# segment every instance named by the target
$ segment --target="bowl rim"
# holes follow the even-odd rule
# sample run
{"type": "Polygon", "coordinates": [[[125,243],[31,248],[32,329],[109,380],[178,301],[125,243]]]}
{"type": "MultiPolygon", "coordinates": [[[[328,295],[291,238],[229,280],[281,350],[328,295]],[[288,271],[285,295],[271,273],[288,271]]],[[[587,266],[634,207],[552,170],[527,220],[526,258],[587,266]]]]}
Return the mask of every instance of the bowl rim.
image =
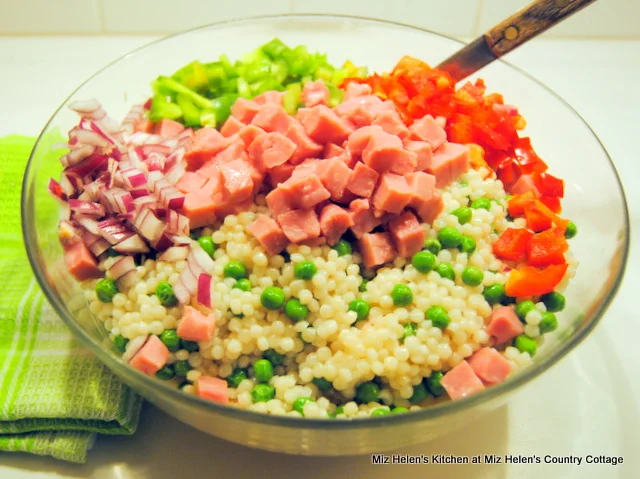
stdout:
{"type": "Polygon", "coordinates": [[[221,414],[233,419],[256,422],[280,427],[337,430],[366,429],[431,419],[466,410],[483,404],[513,391],[536,378],[556,364],[586,338],[600,321],[618,292],[626,270],[629,253],[631,235],[627,202],[620,176],[608,152],[597,134],[585,120],[571,105],[552,89],[522,69],[501,58],[496,60],[534,82],[553,96],[575,115],[591,133],[598,143],[612,170],[622,199],[625,230],[621,261],[616,272],[616,277],[601,305],[593,312],[591,321],[585,324],[560,347],[516,376],[500,384],[487,389],[478,394],[456,401],[445,401],[408,414],[388,415],[355,419],[344,421],[328,418],[316,419],[288,416],[275,416],[211,402],[194,395],[186,394],[136,370],[108,351],[99,343],[94,341],[84,329],[80,327],[74,318],[68,317],[62,299],[54,294],[47,283],[36,254],[38,244],[30,235],[29,219],[24,214],[28,206],[29,177],[33,158],[45,133],[57,115],[83,86],[122,60],[139,53],[148,47],[197,32],[233,25],[273,20],[298,19],[346,20],[386,27],[398,27],[443,38],[462,46],[464,42],[451,36],[413,25],[361,16],[306,13],[294,13],[277,15],[264,15],[236,18],[208,24],[182,31],[160,38],[136,48],[110,62],[93,74],[72,91],[51,116],[40,133],[29,157],[22,184],[21,199],[21,225],[28,259],[43,292],[55,311],[86,347],[128,384],[142,382],[145,390],[165,395],[169,399],[198,409],[221,414]]]}

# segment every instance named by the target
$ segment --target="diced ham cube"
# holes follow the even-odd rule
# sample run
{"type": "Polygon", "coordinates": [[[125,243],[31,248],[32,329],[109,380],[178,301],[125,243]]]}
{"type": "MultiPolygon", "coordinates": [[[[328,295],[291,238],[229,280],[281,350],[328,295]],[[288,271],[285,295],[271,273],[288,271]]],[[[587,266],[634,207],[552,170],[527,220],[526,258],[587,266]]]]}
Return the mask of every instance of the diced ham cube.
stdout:
{"type": "Polygon", "coordinates": [[[524,333],[524,327],[522,323],[518,318],[513,308],[509,306],[501,306],[494,310],[490,317],[489,323],[486,328],[487,333],[494,337],[496,344],[502,344],[524,333]]]}
{"type": "Polygon", "coordinates": [[[189,220],[189,225],[191,229],[212,225],[216,219],[216,203],[212,197],[200,192],[192,192],[185,195],[185,197],[182,212],[189,220]]]}
{"type": "Polygon", "coordinates": [[[353,224],[351,228],[352,231],[357,238],[361,238],[366,233],[371,232],[374,228],[380,224],[380,220],[374,215],[374,211],[368,199],[357,199],[350,202],[349,211],[353,224]]]}
{"type": "Polygon", "coordinates": [[[334,200],[338,204],[347,206],[353,201],[357,199],[357,196],[353,194],[353,193],[346,189],[345,189],[342,196],[341,197],[334,200]]]}
{"type": "Polygon", "coordinates": [[[244,142],[245,148],[248,148],[255,138],[262,134],[267,133],[264,130],[254,125],[245,125],[238,133],[238,137],[244,142]]]}
{"type": "Polygon", "coordinates": [[[371,95],[372,89],[368,84],[362,84],[354,82],[349,82],[346,87],[344,98],[345,101],[353,98],[371,95]]]}
{"type": "Polygon", "coordinates": [[[350,176],[347,186],[348,190],[358,196],[366,198],[371,196],[375,188],[379,176],[378,172],[367,166],[366,164],[358,162],[350,176]]]}
{"type": "Polygon", "coordinates": [[[336,200],[342,197],[349,180],[351,173],[351,171],[347,165],[339,158],[332,158],[319,161],[317,165],[316,170],[318,177],[324,186],[330,193],[332,199],[336,200]]]}
{"type": "Polygon", "coordinates": [[[282,134],[273,132],[275,133],[266,133],[257,137],[251,144],[248,151],[250,156],[258,168],[263,171],[272,169],[285,163],[289,160],[296,149],[296,144],[282,134]]]}
{"type": "Polygon", "coordinates": [[[243,159],[247,158],[246,149],[243,141],[238,137],[233,136],[228,139],[230,143],[226,148],[215,155],[214,159],[217,164],[225,163],[239,159],[243,159]]]}
{"type": "Polygon", "coordinates": [[[173,120],[167,119],[163,119],[155,125],[155,129],[154,133],[165,138],[174,138],[178,136],[185,128],[182,124],[173,120]]]}
{"type": "Polygon", "coordinates": [[[368,145],[371,138],[374,134],[378,134],[384,132],[380,126],[375,125],[373,126],[366,126],[358,129],[349,135],[347,143],[349,149],[353,155],[361,155],[362,153],[368,145]]]}
{"type": "Polygon", "coordinates": [[[320,224],[315,211],[309,209],[303,210],[298,209],[290,211],[279,216],[278,221],[286,237],[293,243],[301,243],[310,239],[316,238],[320,236],[320,224]]]}
{"type": "Polygon", "coordinates": [[[83,281],[88,279],[92,279],[101,277],[102,273],[98,267],[96,259],[84,242],[78,242],[65,249],[64,254],[65,263],[68,271],[79,281],[83,281]]]}
{"type": "Polygon", "coordinates": [[[324,157],[326,159],[333,158],[337,158],[346,164],[348,168],[353,169],[358,162],[358,157],[352,154],[348,147],[344,148],[332,143],[330,143],[325,146],[324,157]]]}
{"type": "Polygon", "coordinates": [[[288,114],[282,107],[274,104],[267,104],[261,107],[259,112],[254,117],[251,123],[261,128],[267,132],[277,132],[282,134],[286,134],[287,130],[294,120],[288,114]]]}
{"type": "Polygon", "coordinates": [[[234,103],[231,108],[231,112],[232,116],[236,118],[241,122],[245,124],[249,124],[260,110],[262,108],[254,101],[239,97],[234,103]]]}
{"type": "Polygon", "coordinates": [[[422,118],[417,120],[409,127],[411,139],[425,141],[430,144],[434,151],[446,142],[446,132],[436,121],[431,115],[427,115],[422,118]]]}
{"type": "Polygon", "coordinates": [[[393,261],[396,257],[396,251],[389,233],[367,233],[362,236],[358,242],[360,252],[362,256],[365,267],[369,268],[382,265],[382,264],[393,261]]]}
{"type": "Polygon", "coordinates": [[[508,376],[511,370],[511,365],[507,359],[494,348],[486,347],[475,352],[471,358],[467,360],[475,374],[487,385],[494,385],[503,382],[508,376]]]}
{"type": "Polygon", "coordinates": [[[415,171],[417,160],[417,155],[404,149],[401,139],[399,137],[383,132],[374,132],[362,154],[363,162],[373,169],[381,173],[388,171],[402,175],[415,171]]]}
{"type": "Polygon", "coordinates": [[[389,229],[400,257],[409,257],[420,251],[424,246],[424,242],[426,234],[424,229],[413,213],[406,211],[399,216],[392,218],[389,222],[389,229]]]}
{"type": "Polygon", "coordinates": [[[329,143],[325,145],[324,152],[324,158],[327,159],[335,157],[337,157],[343,154],[346,150],[340,146],[333,143],[329,143]]]}
{"type": "Polygon", "coordinates": [[[228,215],[238,215],[239,213],[249,211],[253,205],[253,198],[248,198],[248,199],[238,203],[228,203],[226,202],[220,206],[218,212],[220,217],[225,217],[228,215]]]}
{"type": "Polygon", "coordinates": [[[462,362],[446,373],[441,380],[441,384],[452,400],[462,399],[482,391],[486,388],[480,379],[476,375],[471,367],[466,361],[462,362]]]}
{"type": "Polygon", "coordinates": [[[386,111],[396,111],[395,105],[391,102],[384,102],[376,96],[372,95],[360,96],[348,99],[344,101],[334,109],[337,115],[349,121],[357,127],[361,127],[371,125],[372,121],[379,115],[386,111]]]}
{"type": "Polygon", "coordinates": [[[276,188],[279,184],[284,182],[290,178],[295,168],[295,166],[289,163],[285,163],[285,164],[272,168],[268,173],[269,182],[272,188],[276,188]]]}
{"type": "Polygon", "coordinates": [[[214,312],[206,316],[196,309],[190,306],[184,306],[183,315],[178,323],[177,332],[178,337],[189,341],[208,342],[212,340],[216,327],[216,320],[214,312]]]}
{"type": "Polygon", "coordinates": [[[302,115],[300,120],[307,134],[315,141],[322,144],[329,143],[342,143],[353,131],[353,127],[346,121],[338,116],[334,111],[323,105],[319,105],[312,108],[307,109],[308,111],[302,115]]]}
{"type": "Polygon", "coordinates": [[[421,141],[408,140],[404,142],[405,149],[416,154],[416,164],[415,171],[424,171],[431,165],[433,156],[433,152],[431,147],[429,143],[421,141]]]}
{"type": "Polygon", "coordinates": [[[535,184],[534,180],[532,176],[528,174],[524,174],[511,186],[510,193],[514,194],[514,195],[527,193],[528,191],[532,191],[536,197],[540,196],[539,192],[535,184]]]}
{"type": "Polygon", "coordinates": [[[307,108],[313,107],[317,105],[327,105],[329,100],[330,94],[329,90],[322,80],[317,80],[308,82],[304,85],[301,96],[303,102],[307,108]]]}
{"type": "Polygon", "coordinates": [[[436,217],[443,211],[444,207],[444,202],[441,195],[439,191],[434,191],[431,199],[425,202],[423,202],[418,206],[414,207],[415,211],[420,218],[423,223],[432,224],[436,217]]]}
{"type": "Polygon", "coordinates": [[[223,136],[220,132],[213,128],[208,127],[204,127],[195,132],[193,145],[190,151],[184,156],[187,163],[187,169],[191,171],[195,171],[229,145],[229,139],[223,136]]]}
{"type": "Polygon", "coordinates": [[[266,201],[270,211],[271,211],[273,217],[278,218],[283,214],[288,212],[294,209],[290,201],[290,195],[280,188],[274,189],[266,195],[266,201]]]}
{"type": "Polygon", "coordinates": [[[351,216],[346,210],[334,204],[329,204],[324,206],[319,217],[321,233],[325,237],[328,244],[333,245],[337,243],[341,237],[353,223],[351,216]]]}
{"type": "Polygon", "coordinates": [[[287,194],[289,203],[296,208],[305,209],[313,208],[317,204],[329,198],[331,194],[324,186],[320,180],[316,175],[295,174],[303,165],[299,165],[296,169],[291,177],[285,182],[281,184],[278,188],[287,194]]]}
{"type": "Polygon", "coordinates": [[[229,195],[229,201],[233,203],[239,203],[249,198],[253,192],[254,184],[251,174],[251,169],[249,164],[243,160],[237,159],[220,165],[220,170],[223,178],[224,186],[229,195]]]}
{"type": "Polygon", "coordinates": [[[197,172],[185,172],[176,184],[176,188],[183,193],[188,193],[200,190],[207,180],[208,178],[197,172]]]}
{"type": "Polygon", "coordinates": [[[207,376],[199,376],[195,383],[196,394],[200,397],[219,403],[225,404],[229,403],[228,385],[226,380],[219,378],[207,376]]]}
{"type": "Polygon", "coordinates": [[[240,132],[246,125],[239,120],[233,116],[229,116],[225,122],[220,129],[220,132],[223,136],[228,137],[240,132]]]}
{"type": "Polygon", "coordinates": [[[270,90],[261,94],[254,98],[254,101],[259,105],[269,105],[267,104],[282,106],[282,102],[284,94],[284,92],[281,92],[270,90]]]}
{"type": "Polygon", "coordinates": [[[257,219],[246,229],[253,235],[269,255],[274,255],[279,253],[284,250],[288,243],[288,241],[282,230],[275,220],[265,215],[259,215],[257,219]]]}
{"type": "Polygon", "coordinates": [[[393,173],[383,173],[372,198],[372,204],[376,209],[392,213],[399,214],[409,203],[413,197],[413,192],[404,177],[393,173]]]}
{"type": "Polygon", "coordinates": [[[423,172],[414,172],[406,175],[405,177],[409,186],[412,190],[413,196],[408,206],[413,208],[417,211],[420,210],[431,201],[436,190],[435,186],[436,180],[434,176],[423,172]]]}
{"type": "Polygon", "coordinates": [[[400,137],[402,139],[408,138],[410,133],[409,130],[400,117],[400,116],[396,111],[388,110],[390,111],[385,111],[380,114],[370,124],[380,126],[386,133],[400,137]]]}
{"type": "Polygon", "coordinates": [[[459,144],[447,142],[434,151],[431,165],[427,169],[428,172],[436,176],[436,186],[440,188],[444,187],[456,180],[462,174],[468,170],[470,165],[469,150],[467,146],[459,144]]]}
{"type": "Polygon", "coordinates": [[[318,156],[322,150],[322,146],[314,141],[307,135],[303,126],[297,122],[292,122],[286,133],[287,138],[288,138],[296,144],[296,149],[291,158],[290,159],[290,163],[294,165],[299,164],[302,160],[318,156]]]}
{"type": "Polygon", "coordinates": [[[317,238],[312,238],[299,243],[301,245],[312,247],[323,246],[321,245],[327,244],[327,239],[321,236],[317,238]]]}
{"type": "Polygon", "coordinates": [[[156,335],[151,335],[137,353],[133,356],[129,362],[131,366],[149,376],[153,376],[158,371],[165,365],[169,357],[170,352],[163,342],[156,335]]]}

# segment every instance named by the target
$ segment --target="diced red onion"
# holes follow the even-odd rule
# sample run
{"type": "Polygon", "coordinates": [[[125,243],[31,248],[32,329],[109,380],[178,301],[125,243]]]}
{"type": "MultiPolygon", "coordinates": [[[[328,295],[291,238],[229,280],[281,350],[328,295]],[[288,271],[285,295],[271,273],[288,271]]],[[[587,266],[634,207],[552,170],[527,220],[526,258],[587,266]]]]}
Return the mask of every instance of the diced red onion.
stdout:
{"type": "Polygon", "coordinates": [[[109,141],[104,137],[93,130],[89,130],[77,127],[74,127],[69,133],[70,143],[75,140],[78,143],[84,145],[90,145],[96,147],[105,147],[109,145],[109,141]]]}
{"type": "Polygon", "coordinates": [[[164,224],[155,215],[149,208],[144,208],[136,219],[134,225],[140,234],[146,239],[151,242],[153,242],[160,238],[160,236],[163,232],[164,228],[164,224]]]}
{"type": "Polygon", "coordinates": [[[108,162],[108,157],[103,154],[93,154],[86,158],[81,162],[73,166],[69,167],[66,171],[77,174],[78,176],[83,177],[89,174],[93,174],[98,173],[105,170],[107,166],[108,162]]]}
{"type": "MultiPolygon", "coordinates": [[[[117,286],[119,290],[126,290],[135,285],[140,281],[139,277],[134,269],[125,274],[116,281],[117,286]]],[[[128,258],[132,258],[130,255],[128,258]]]]}
{"type": "Polygon", "coordinates": [[[117,244],[113,246],[114,250],[124,254],[128,254],[145,253],[149,252],[148,246],[138,234],[133,234],[133,235],[117,244]]]}
{"type": "Polygon", "coordinates": [[[87,230],[85,230],[82,234],[81,238],[84,243],[89,247],[93,244],[99,240],[103,239],[101,236],[94,234],[87,230]]]}
{"type": "MultiPolygon", "coordinates": [[[[170,235],[163,231],[163,233],[153,242],[153,246],[155,250],[159,251],[163,251],[167,249],[173,245],[173,242],[170,235]]],[[[165,229],[166,231],[166,226],[165,229]]]]}
{"type": "Polygon", "coordinates": [[[69,104],[69,108],[76,112],[83,118],[85,118],[97,120],[105,117],[106,113],[103,109],[101,105],[98,101],[94,99],[83,101],[77,101],[69,104]]]}
{"type": "Polygon", "coordinates": [[[48,188],[50,193],[55,197],[63,201],[65,201],[67,196],[62,187],[55,179],[51,178],[49,182],[49,184],[48,188]]]}
{"type": "Polygon", "coordinates": [[[176,210],[168,209],[166,215],[165,219],[167,223],[169,231],[175,234],[188,235],[190,230],[189,227],[189,219],[185,216],[175,211],[176,210]]]}
{"type": "Polygon", "coordinates": [[[160,191],[159,197],[162,204],[165,208],[170,209],[178,210],[182,208],[185,200],[185,195],[173,187],[168,187],[160,191]]]}
{"type": "Polygon", "coordinates": [[[73,219],[84,228],[91,233],[95,235],[100,235],[100,231],[99,224],[95,219],[76,214],[73,219]]]}
{"type": "Polygon", "coordinates": [[[98,223],[99,234],[113,245],[115,245],[123,241],[133,235],[134,233],[127,228],[121,221],[114,218],[110,218],[98,223]]]}
{"type": "Polygon", "coordinates": [[[130,192],[133,198],[136,199],[146,196],[150,193],[149,192],[146,188],[141,188],[139,189],[131,189],[130,192]]]}
{"type": "Polygon", "coordinates": [[[172,241],[177,245],[185,245],[189,246],[195,243],[194,242],[189,236],[181,236],[175,235],[172,237],[172,241]]]}
{"type": "Polygon", "coordinates": [[[105,209],[101,204],[93,202],[78,200],[80,199],[69,199],[68,203],[71,210],[76,213],[80,213],[92,217],[100,218],[105,215],[105,209]]]}
{"type": "Polygon", "coordinates": [[[193,241],[191,248],[190,256],[193,256],[197,263],[206,273],[211,274],[215,268],[215,264],[213,260],[202,248],[199,243],[193,241]]]}
{"type": "Polygon", "coordinates": [[[108,250],[111,246],[109,242],[102,238],[99,239],[99,240],[92,244],[89,248],[94,255],[98,256],[108,250]]]}
{"type": "Polygon", "coordinates": [[[95,199],[91,194],[86,191],[82,191],[84,192],[80,194],[77,199],[83,201],[93,202],[94,198],[95,199]]]}
{"type": "Polygon", "coordinates": [[[166,156],[153,152],[146,156],[144,161],[147,166],[149,171],[163,171],[165,166],[166,156]]]}
{"type": "Polygon", "coordinates": [[[60,185],[65,194],[69,197],[74,196],[83,190],[83,180],[77,174],[66,172],[62,172],[60,180],[60,185]]]}
{"type": "Polygon", "coordinates": [[[144,132],[136,132],[129,137],[129,144],[135,146],[139,146],[147,144],[158,144],[162,141],[162,137],[144,132]]]}
{"type": "Polygon", "coordinates": [[[195,277],[198,278],[202,273],[206,273],[206,272],[201,265],[199,265],[197,261],[193,255],[193,248],[192,250],[187,258],[187,266],[188,268],[195,277]]]}
{"type": "Polygon", "coordinates": [[[158,256],[158,260],[162,261],[173,262],[181,261],[186,259],[189,253],[190,249],[188,246],[173,246],[164,251],[162,254],[158,256]]]}
{"type": "Polygon", "coordinates": [[[189,268],[185,268],[180,275],[180,280],[189,293],[191,295],[195,295],[197,291],[197,277],[193,275],[189,268]]]}
{"type": "Polygon", "coordinates": [[[92,155],[96,151],[96,147],[91,145],[81,145],[71,149],[67,154],[63,155],[60,159],[61,164],[66,168],[73,166],[81,162],[92,155]]]}
{"type": "Polygon", "coordinates": [[[182,282],[179,280],[173,286],[174,293],[176,297],[181,304],[186,304],[190,301],[191,296],[189,292],[182,282]]]}
{"type": "Polygon", "coordinates": [[[128,189],[132,189],[147,185],[147,176],[143,172],[136,168],[129,168],[125,170],[121,166],[121,171],[123,180],[125,185],[128,189]]]}
{"type": "Polygon", "coordinates": [[[198,284],[197,299],[199,303],[208,308],[212,308],[211,297],[211,290],[212,276],[205,273],[201,273],[198,278],[198,284]]]}
{"type": "Polygon", "coordinates": [[[148,167],[135,150],[136,149],[128,149],[128,157],[132,167],[136,168],[145,173],[149,172],[148,171],[148,167]]]}
{"type": "Polygon", "coordinates": [[[131,360],[144,345],[148,339],[148,335],[144,335],[142,336],[138,336],[132,339],[127,343],[125,352],[122,356],[122,360],[127,363],[131,360]]]}
{"type": "Polygon", "coordinates": [[[152,98],[150,98],[143,104],[143,108],[146,110],[150,110],[152,106],[152,98]]]}
{"type": "Polygon", "coordinates": [[[172,167],[166,171],[165,177],[168,182],[175,185],[184,175],[186,171],[186,166],[181,162],[176,164],[172,167]]]}
{"type": "Polygon", "coordinates": [[[192,128],[187,128],[180,133],[177,138],[180,146],[184,148],[185,152],[190,150],[193,144],[194,138],[194,134],[192,128]]]}
{"type": "Polygon", "coordinates": [[[503,104],[493,103],[492,108],[495,112],[500,113],[504,113],[511,116],[517,116],[518,114],[518,109],[517,107],[513,105],[503,104]]]}

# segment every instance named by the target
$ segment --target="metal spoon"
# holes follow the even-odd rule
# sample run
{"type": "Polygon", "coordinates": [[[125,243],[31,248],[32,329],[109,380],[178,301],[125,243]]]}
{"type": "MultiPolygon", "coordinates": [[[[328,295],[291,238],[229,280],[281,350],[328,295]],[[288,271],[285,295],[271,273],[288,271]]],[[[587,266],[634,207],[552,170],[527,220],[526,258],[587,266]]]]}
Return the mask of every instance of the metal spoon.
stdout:
{"type": "Polygon", "coordinates": [[[485,66],[562,21],[597,0],[536,0],[506,19],[494,26],[481,36],[442,62],[438,67],[450,73],[456,81],[462,80],[485,66]]]}

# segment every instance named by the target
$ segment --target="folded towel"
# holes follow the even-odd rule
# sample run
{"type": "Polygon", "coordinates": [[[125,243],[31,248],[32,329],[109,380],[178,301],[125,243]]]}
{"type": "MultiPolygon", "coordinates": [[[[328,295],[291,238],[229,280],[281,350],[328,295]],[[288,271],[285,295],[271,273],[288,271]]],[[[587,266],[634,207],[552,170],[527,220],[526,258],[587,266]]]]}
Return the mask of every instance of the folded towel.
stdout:
{"type": "MultiPolygon", "coordinates": [[[[85,462],[96,433],[109,434],[132,434],[136,429],[142,399],[121,382],[86,349],[80,346],[46,300],[33,275],[22,241],[20,218],[20,199],[21,183],[27,160],[36,138],[11,136],[0,139],[0,251],[0,451],[22,451],[77,462],[85,462]]],[[[57,135],[46,139],[48,149],[61,138],[57,135]]],[[[52,153],[50,162],[58,162],[57,155],[52,153]]]]}

